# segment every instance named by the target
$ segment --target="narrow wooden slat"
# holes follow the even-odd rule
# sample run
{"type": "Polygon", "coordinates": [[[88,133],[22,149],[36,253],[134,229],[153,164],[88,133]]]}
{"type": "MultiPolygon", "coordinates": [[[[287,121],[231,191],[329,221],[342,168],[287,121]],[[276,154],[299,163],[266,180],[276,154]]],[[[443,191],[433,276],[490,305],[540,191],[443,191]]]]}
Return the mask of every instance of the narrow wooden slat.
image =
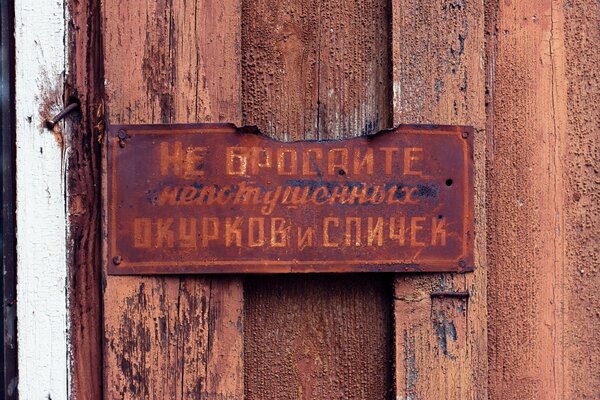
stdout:
{"type": "MultiPolygon", "coordinates": [[[[243,398],[242,332],[243,290],[239,278],[163,277],[121,277],[107,276],[104,295],[105,361],[105,398],[234,399],[243,398]]],[[[104,2],[105,59],[108,122],[113,123],[240,122],[240,16],[241,8],[239,2],[179,1],[168,3],[111,1],[104,2]]]]}
{"type": "MultiPolygon", "coordinates": [[[[386,1],[292,1],[261,0],[243,2],[243,107],[244,123],[255,124],[268,135],[282,139],[344,138],[371,133],[391,125],[391,104],[389,30],[389,7],[386,1]]],[[[391,276],[382,274],[376,275],[348,275],[249,277],[246,282],[245,345],[246,399],[385,399],[393,397],[392,384],[391,276]]]]}
{"type": "Polygon", "coordinates": [[[52,130],[46,129],[45,122],[64,107],[62,82],[65,66],[65,45],[66,25],[64,20],[65,4],[60,0],[22,1],[15,5],[15,55],[16,183],[16,219],[17,285],[18,383],[13,381],[13,387],[17,385],[19,399],[54,398],[68,398],[68,344],[67,325],[69,317],[66,303],[67,289],[66,205],[64,181],[64,156],[63,125],[57,126],[52,130]]]}
{"type": "Polygon", "coordinates": [[[555,399],[586,398],[579,395],[571,396],[564,393],[564,285],[565,263],[564,242],[565,224],[563,187],[565,171],[561,160],[571,133],[566,128],[567,119],[564,38],[564,11],[566,2],[547,0],[525,2],[500,2],[491,11],[495,16],[489,28],[495,35],[488,53],[493,56],[490,73],[492,95],[488,136],[488,165],[489,290],[490,394],[493,398],[514,399],[555,399]]]}
{"type": "Polygon", "coordinates": [[[464,275],[443,274],[431,275],[402,275],[397,277],[395,287],[396,394],[398,399],[434,398],[455,399],[486,398],[487,388],[486,329],[485,206],[485,141],[482,132],[485,123],[484,104],[484,79],[482,53],[484,45],[483,24],[483,2],[446,1],[442,2],[423,2],[415,0],[392,0],[392,31],[394,123],[425,123],[474,125],[477,131],[475,139],[475,213],[476,217],[475,272],[464,275]],[[470,293],[470,298],[430,298],[433,291],[457,291],[470,293]]]}
{"type": "Polygon", "coordinates": [[[103,91],[104,81],[100,1],[96,0],[66,2],[70,20],[68,36],[69,71],[65,89],[67,100],[80,101],[81,113],[68,116],[67,155],[67,186],[68,234],[67,238],[69,275],[70,349],[71,364],[70,397],[74,399],[102,399],[102,312],[101,229],[101,203],[100,199],[101,151],[99,139],[104,134],[103,91]]]}
{"type": "MultiPolygon", "coordinates": [[[[564,7],[559,3],[553,7],[555,29],[560,29],[560,12],[564,9],[564,46],[567,113],[566,137],[562,140],[561,159],[564,163],[564,236],[565,306],[564,331],[565,344],[564,378],[565,382],[564,399],[592,399],[600,393],[600,341],[597,336],[600,331],[600,319],[597,314],[600,309],[600,240],[600,182],[598,178],[600,158],[600,84],[600,3],[593,0],[569,1],[564,7]]],[[[561,47],[560,35],[553,33],[553,55],[560,56],[555,50],[561,47]]],[[[556,70],[554,76],[559,76],[561,70],[556,70]]]]}

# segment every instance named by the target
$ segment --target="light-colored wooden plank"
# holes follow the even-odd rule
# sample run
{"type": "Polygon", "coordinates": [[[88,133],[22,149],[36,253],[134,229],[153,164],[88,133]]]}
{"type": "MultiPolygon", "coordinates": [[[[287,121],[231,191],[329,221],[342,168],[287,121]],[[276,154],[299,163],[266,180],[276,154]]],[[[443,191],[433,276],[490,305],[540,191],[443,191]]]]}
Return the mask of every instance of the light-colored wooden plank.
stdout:
{"type": "Polygon", "coordinates": [[[485,166],[485,142],[483,131],[485,125],[483,52],[484,46],[484,25],[483,2],[423,2],[415,0],[393,0],[392,5],[393,99],[394,109],[394,123],[425,123],[473,125],[477,130],[475,140],[475,238],[475,272],[462,275],[447,274],[427,275],[401,275],[396,278],[395,293],[396,393],[398,399],[436,398],[453,399],[487,398],[486,321],[485,166]],[[470,293],[469,299],[443,298],[430,298],[433,291],[457,291],[470,293]]]}
{"type": "MultiPolygon", "coordinates": [[[[237,399],[243,397],[242,319],[243,291],[239,278],[161,277],[124,277],[108,276],[104,295],[105,337],[105,397],[110,398],[237,399]]],[[[241,5],[238,1],[216,2],[207,0],[196,2],[176,1],[168,4],[158,3],[108,1],[104,3],[105,57],[108,122],[113,123],[240,122],[240,53],[241,5]]]]}
{"type": "Polygon", "coordinates": [[[17,296],[19,395],[21,399],[68,398],[67,308],[66,225],[62,126],[56,126],[52,132],[45,127],[45,121],[63,108],[62,84],[65,70],[65,26],[63,1],[31,0],[19,2],[15,7],[16,93],[16,142],[17,242],[17,296]]]}
{"type": "MultiPolygon", "coordinates": [[[[377,132],[391,124],[391,103],[389,31],[389,4],[384,1],[288,1],[261,0],[244,2],[243,25],[243,107],[244,123],[256,125],[266,134],[283,140],[327,138],[344,138],[377,132]]],[[[388,399],[392,392],[391,283],[389,275],[337,275],[269,276],[249,277],[246,282],[245,360],[246,364],[246,399],[388,399]]]]}

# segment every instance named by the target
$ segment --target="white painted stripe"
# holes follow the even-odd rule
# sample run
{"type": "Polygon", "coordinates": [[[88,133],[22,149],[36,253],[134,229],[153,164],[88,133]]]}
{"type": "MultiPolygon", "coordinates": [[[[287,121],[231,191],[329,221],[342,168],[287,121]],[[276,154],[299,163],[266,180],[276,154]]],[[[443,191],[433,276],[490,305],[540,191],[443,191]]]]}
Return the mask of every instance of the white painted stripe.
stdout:
{"type": "Polygon", "coordinates": [[[68,320],[66,290],[67,269],[66,264],[66,230],[63,158],[63,151],[53,134],[42,126],[45,115],[57,112],[62,106],[62,83],[65,67],[65,9],[63,0],[20,0],[15,4],[16,89],[16,128],[17,150],[16,156],[17,194],[17,285],[19,397],[23,399],[67,399],[68,385],[67,324],[68,320]],[[52,105],[43,116],[44,104],[52,105]]]}

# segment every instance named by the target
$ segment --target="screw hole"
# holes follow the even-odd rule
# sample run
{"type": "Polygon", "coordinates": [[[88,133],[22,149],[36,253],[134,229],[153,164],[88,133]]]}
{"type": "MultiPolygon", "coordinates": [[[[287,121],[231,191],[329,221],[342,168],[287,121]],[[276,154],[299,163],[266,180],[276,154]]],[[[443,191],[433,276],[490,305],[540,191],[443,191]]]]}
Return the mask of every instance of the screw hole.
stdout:
{"type": "Polygon", "coordinates": [[[344,176],[345,175],[345,171],[342,169],[341,168],[338,172],[338,173],[340,176],[344,176]]]}
{"type": "Polygon", "coordinates": [[[443,217],[441,214],[437,216],[438,220],[442,220],[443,218],[443,217]]]}
{"type": "Polygon", "coordinates": [[[452,186],[453,182],[453,180],[451,179],[447,179],[445,183],[447,184],[445,185],[449,187],[452,186]]]}

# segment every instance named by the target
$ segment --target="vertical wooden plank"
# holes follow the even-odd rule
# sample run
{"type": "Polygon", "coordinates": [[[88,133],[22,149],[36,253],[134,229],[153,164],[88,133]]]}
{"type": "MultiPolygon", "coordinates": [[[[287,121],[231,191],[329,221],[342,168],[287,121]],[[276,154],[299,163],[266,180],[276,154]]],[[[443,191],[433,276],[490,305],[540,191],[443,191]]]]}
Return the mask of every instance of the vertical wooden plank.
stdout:
{"type": "Polygon", "coordinates": [[[493,92],[488,135],[490,199],[489,218],[490,301],[496,305],[490,308],[490,393],[497,398],[520,399],[596,398],[600,392],[598,376],[598,317],[591,312],[598,303],[597,249],[598,228],[591,221],[598,220],[597,180],[598,140],[600,130],[597,107],[592,106],[598,98],[598,40],[600,11],[597,2],[544,0],[525,4],[502,2],[490,10],[496,15],[490,29],[495,30],[494,45],[488,52],[493,55],[493,92]]]}
{"type": "MultiPolygon", "coordinates": [[[[268,135],[286,140],[309,138],[343,138],[371,133],[391,125],[391,109],[389,27],[390,5],[384,1],[286,1],[260,0],[243,2],[243,107],[244,123],[256,125],[268,135]]],[[[391,287],[389,275],[348,275],[249,277],[246,282],[245,347],[246,399],[386,399],[392,397],[391,287]]]]}
{"type": "Polygon", "coordinates": [[[258,125],[266,134],[277,134],[284,139],[290,139],[290,132],[301,138],[315,138],[318,134],[318,100],[319,42],[319,8],[315,2],[306,1],[298,2],[294,0],[278,2],[264,0],[255,2],[243,0],[243,97],[242,102],[244,123],[258,125]]]}
{"type": "Polygon", "coordinates": [[[67,43],[69,58],[67,80],[65,84],[65,96],[68,102],[80,102],[82,111],[67,116],[67,172],[67,206],[68,230],[67,235],[69,278],[69,326],[71,371],[70,399],[102,399],[102,298],[101,243],[101,209],[100,194],[101,156],[100,139],[104,132],[103,95],[104,78],[103,63],[100,1],[96,0],[72,1],[67,2],[69,23],[68,39],[67,43]]]}
{"type": "Polygon", "coordinates": [[[489,295],[490,369],[490,394],[496,398],[515,399],[519,398],[550,399],[563,397],[562,308],[563,273],[562,236],[558,233],[563,231],[560,149],[565,130],[564,81],[560,78],[564,72],[564,48],[560,42],[560,24],[554,19],[559,17],[562,2],[548,0],[524,3],[503,3],[498,4],[495,28],[498,32],[495,52],[493,109],[490,114],[494,124],[488,133],[489,147],[489,205],[488,224],[490,231],[489,249],[490,275],[489,295]]]}
{"type": "Polygon", "coordinates": [[[335,276],[322,275],[263,277],[252,277],[246,281],[245,360],[246,399],[328,399],[332,398],[355,399],[390,399],[392,395],[392,358],[390,298],[391,298],[390,277],[386,275],[376,277],[339,274],[335,276]]]}
{"type": "Polygon", "coordinates": [[[322,4],[316,0],[275,2],[268,0],[244,3],[243,37],[243,114],[245,123],[257,125],[267,134],[286,140],[306,138],[342,138],[373,133],[391,125],[391,106],[389,30],[390,7],[383,1],[352,2],[330,1],[322,4]]]}
{"type": "MultiPolygon", "coordinates": [[[[597,314],[600,309],[600,226],[600,168],[600,76],[599,72],[600,58],[600,3],[592,0],[564,1],[564,56],[566,60],[565,75],[567,87],[567,125],[561,153],[564,167],[564,246],[565,299],[564,306],[565,386],[564,399],[591,399],[600,395],[600,341],[597,336],[600,331],[600,319],[597,314]]],[[[562,45],[559,41],[553,48],[553,54],[557,54],[554,49],[562,45]]],[[[555,19],[555,26],[560,22],[555,19]]],[[[561,8],[560,4],[553,9],[561,8]]]]}
{"type": "Polygon", "coordinates": [[[17,315],[19,380],[18,385],[19,399],[49,398],[68,399],[67,313],[66,229],[63,151],[64,147],[62,126],[57,126],[50,132],[44,122],[63,107],[62,86],[65,68],[65,35],[64,2],[51,0],[20,1],[15,8],[16,90],[16,175],[17,211],[17,315]]]}
{"type": "Polygon", "coordinates": [[[403,275],[397,277],[395,287],[396,395],[398,399],[436,398],[453,399],[487,398],[486,359],[486,308],[485,187],[484,172],[485,168],[484,113],[484,79],[482,54],[484,45],[483,26],[483,1],[446,1],[424,2],[413,0],[393,0],[392,34],[394,123],[424,123],[473,125],[476,129],[475,146],[475,213],[476,217],[475,272],[462,275],[445,274],[429,275],[403,275]],[[469,292],[470,298],[430,297],[433,291],[448,292],[469,292]]]}
{"type": "MultiPolygon", "coordinates": [[[[237,399],[243,398],[242,330],[243,292],[240,279],[233,277],[123,277],[107,276],[104,295],[105,335],[105,397],[110,398],[237,399]]],[[[219,2],[212,1],[134,2],[111,1],[104,2],[105,60],[108,121],[112,123],[154,123],[240,121],[240,48],[241,6],[237,1],[219,2]]]]}

